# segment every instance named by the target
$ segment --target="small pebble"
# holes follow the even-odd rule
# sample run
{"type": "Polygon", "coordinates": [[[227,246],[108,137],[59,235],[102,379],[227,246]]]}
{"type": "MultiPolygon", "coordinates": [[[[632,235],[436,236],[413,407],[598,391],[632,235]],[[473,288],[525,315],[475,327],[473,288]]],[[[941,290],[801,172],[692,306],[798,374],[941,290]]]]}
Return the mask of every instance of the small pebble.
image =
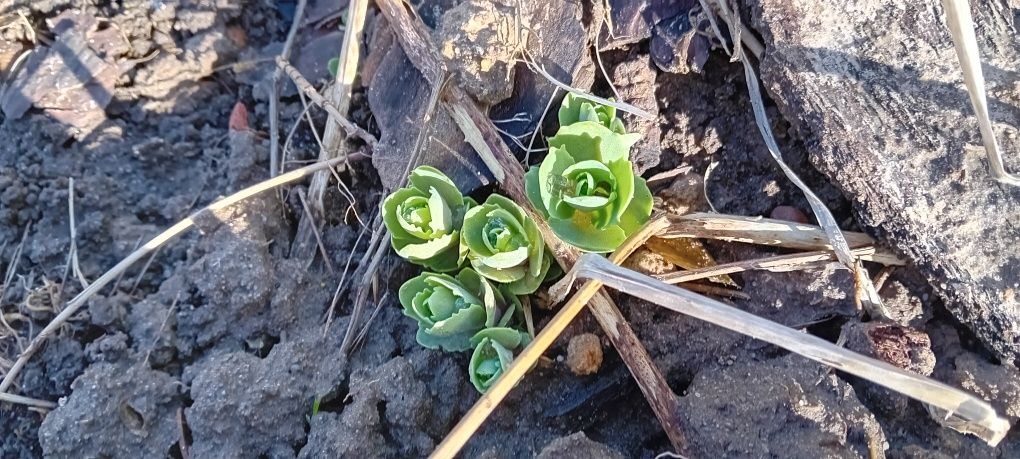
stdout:
{"type": "Polygon", "coordinates": [[[795,207],[789,206],[776,206],[770,214],[770,218],[799,223],[809,223],[809,220],[805,214],[795,207]]]}
{"type": "Polygon", "coordinates": [[[590,333],[587,333],[572,337],[568,346],[566,362],[571,371],[576,375],[580,376],[593,374],[597,372],[601,366],[603,359],[603,353],[600,340],[595,334],[590,333]]]}

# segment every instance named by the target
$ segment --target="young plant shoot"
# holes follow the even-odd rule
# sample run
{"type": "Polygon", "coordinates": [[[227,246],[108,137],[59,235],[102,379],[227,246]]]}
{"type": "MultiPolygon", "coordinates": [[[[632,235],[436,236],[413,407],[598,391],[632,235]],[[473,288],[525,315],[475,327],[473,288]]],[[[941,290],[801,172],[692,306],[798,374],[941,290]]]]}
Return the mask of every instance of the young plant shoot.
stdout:
{"type": "Polygon", "coordinates": [[[462,252],[466,251],[472,266],[478,273],[487,278],[505,284],[509,293],[521,295],[535,292],[548,272],[552,259],[545,251],[545,244],[537,224],[529,218],[521,207],[506,197],[492,193],[484,203],[469,210],[465,217],[461,238],[462,252]]]}
{"type": "Polygon", "coordinates": [[[522,307],[517,297],[503,292],[470,268],[465,268],[454,277],[446,274],[424,273],[405,282],[399,289],[399,299],[405,315],[416,320],[419,326],[416,337],[419,344],[431,349],[441,349],[452,352],[470,350],[472,338],[479,332],[489,327],[504,327],[520,322],[522,307]]]}
{"type": "Polygon", "coordinates": [[[456,270],[464,260],[464,256],[459,250],[459,235],[464,216],[468,208],[476,204],[471,198],[463,196],[451,180],[441,172],[431,166],[420,166],[410,173],[410,186],[396,190],[383,201],[382,208],[385,225],[391,236],[391,244],[400,256],[412,262],[438,272],[448,272],[456,270]]]}
{"type": "Polygon", "coordinates": [[[568,93],[559,110],[560,128],[555,136],[549,138],[549,153],[540,165],[530,169],[525,178],[526,191],[533,206],[541,212],[555,233],[566,242],[584,251],[593,252],[609,252],[617,248],[626,238],[649,219],[652,208],[652,196],[643,178],[635,175],[629,157],[630,148],[639,140],[640,134],[627,134],[613,107],[599,105],[568,93]]]}
{"type": "Polygon", "coordinates": [[[526,346],[530,340],[530,336],[523,332],[510,328],[489,328],[479,332],[472,340],[475,345],[469,364],[469,380],[479,392],[484,393],[495,380],[509,367],[513,360],[513,351],[518,348],[526,346]]]}

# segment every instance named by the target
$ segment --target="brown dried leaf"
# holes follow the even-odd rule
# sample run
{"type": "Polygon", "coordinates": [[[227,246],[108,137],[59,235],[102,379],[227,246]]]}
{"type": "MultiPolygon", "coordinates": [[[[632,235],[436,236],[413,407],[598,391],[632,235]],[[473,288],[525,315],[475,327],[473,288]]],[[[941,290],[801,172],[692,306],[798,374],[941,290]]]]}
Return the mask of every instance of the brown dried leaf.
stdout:
{"type": "MultiPolygon", "coordinates": [[[[646,248],[658,253],[672,263],[683,269],[695,269],[715,266],[717,264],[700,240],[689,238],[681,238],[665,239],[654,237],[647,241],[646,248]]],[[[713,282],[731,286],[739,286],[727,275],[708,278],[713,282]]]]}

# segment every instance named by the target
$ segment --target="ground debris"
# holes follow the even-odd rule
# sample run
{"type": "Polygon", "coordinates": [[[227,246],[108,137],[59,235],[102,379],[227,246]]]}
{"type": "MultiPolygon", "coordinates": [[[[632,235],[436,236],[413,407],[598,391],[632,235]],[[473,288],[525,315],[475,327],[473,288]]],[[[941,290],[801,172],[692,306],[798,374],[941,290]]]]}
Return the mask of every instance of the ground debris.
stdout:
{"type": "Polygon", "coordinates": [[[598,336],[592,333],[586,333],[572,337],[569,341],[566,360],[566,364],[575,375],[582,376],[594,374],[598,372],[602,364],[603,358],[603,352],[601,342],[598,336]]]}
{"type": "Polygon", "coordinates": [[[690,437],[691,451],[698,457],[730,456],[735,457],[883,457],[887,447],[884,433],[873,415],[858,401],[853,388],[820,365],[810,363],[798,356],[789,355],[768,361],[739,362],[732,366],[716,368],[698,374],[681,400],[681,409],[686,415],[693,433],[690,437]]]}
{"type": "Polygon", "coordinates": [[[176,420],[176,412],[181,405],[179,381],[164,373],[133,365],[99,363],[91,365],[72,385],[73,391],[68,400],[45,418],[39,432],[39,440],[46,457],[67,458],[87,456],[94,457],[145,457],[154,454],[162,455],[178,440],[180,432],[176,420]]]}
{"type": "Polygon", "coordinates": [[[122,38],[115,24],[100,30],[98,18],[86,13],[69,10],[46,21],[56,37],[51,45],[39,47],[29,56],[15,81],[4,93],[0,105],[8,119],[18,119],[32,106],[42,109],[54,118],[77,129],[81,135],[90,132],[105,119],[105,108],[113,98],[115,84],[120,76],[134,66],[136,62],[119,58],[130,50],[130,44],[122,38]]]}
{"type": "Polygon", "coordinates": [[[544,447],[538,455],[536,459],[623,459],[625,456],[603,444],[594,441],[588,438],[584,432],[578,432],[568,436],[559,438],[554,440],[544,447]]]}

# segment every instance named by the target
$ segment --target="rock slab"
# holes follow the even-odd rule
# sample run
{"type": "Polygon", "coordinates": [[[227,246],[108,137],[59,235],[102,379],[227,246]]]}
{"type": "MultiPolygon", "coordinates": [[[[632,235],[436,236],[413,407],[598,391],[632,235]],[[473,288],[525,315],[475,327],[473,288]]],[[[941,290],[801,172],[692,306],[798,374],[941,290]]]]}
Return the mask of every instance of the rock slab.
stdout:
{"type": "MultiPolygon", "coordinates": [[[[941,6],[936,2],[877,0],[850,2],[816,2],[808,0],[744,0],[745,23],[759,31],[767,48],[761,63],[761,79],[785,118],[791,121],[804,137],[814,164],[851,199],[861,221],[920,268],[950,310],[1004,361],[1020,363],[1020,253],[1014,250],[1020,238],[1020,188],[1003,186],[991,180],[976,122],[941,6]]],[[[1017,5],[1006,0],[982,0],[972,4],[988,91],[991,116],[1006,158],[1007,169],[1018,170],[1020,143],[1020,51],[1017,5]]]]}

